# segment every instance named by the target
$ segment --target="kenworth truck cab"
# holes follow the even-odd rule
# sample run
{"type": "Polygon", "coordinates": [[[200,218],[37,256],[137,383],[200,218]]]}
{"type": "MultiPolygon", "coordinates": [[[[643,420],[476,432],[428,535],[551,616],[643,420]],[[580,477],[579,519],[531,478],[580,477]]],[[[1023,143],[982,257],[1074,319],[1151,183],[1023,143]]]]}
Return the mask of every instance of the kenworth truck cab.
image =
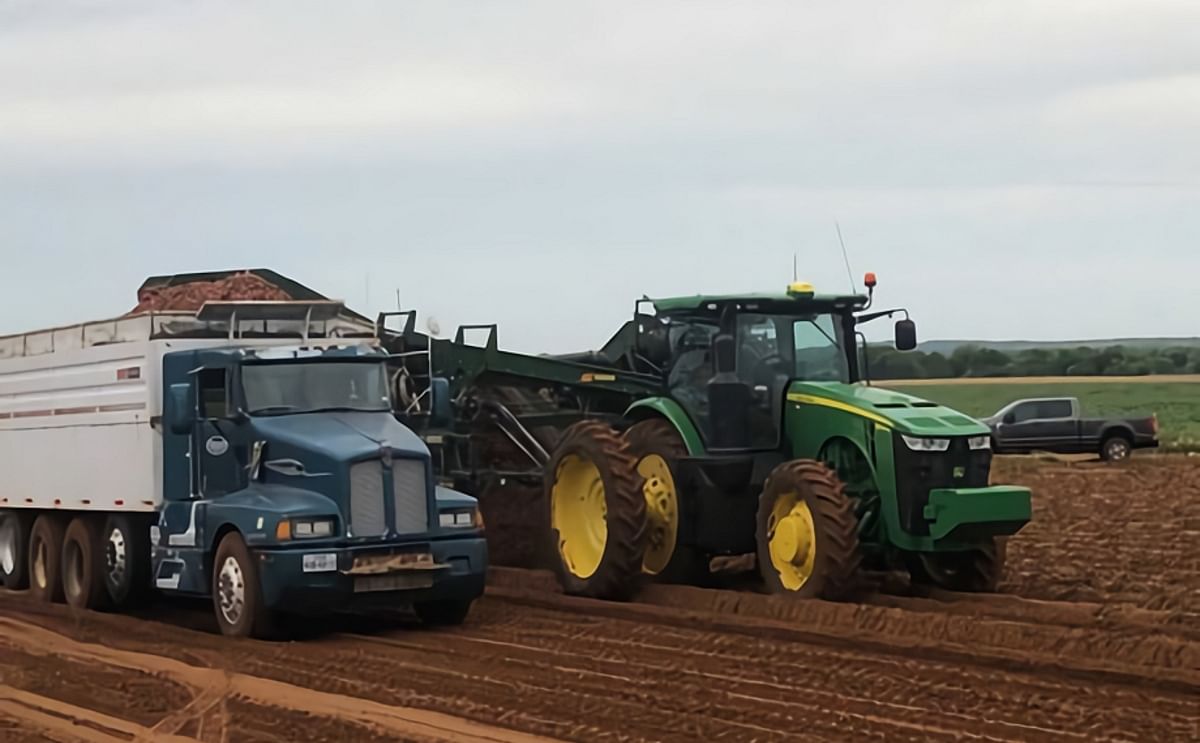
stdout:
{"type": "Polygon", "coordinates": [[[87,608],[126,604],[150,586],[167,593],[211,596],[221,632],[237,636],[269,634],[275,614],[408,605],[427,623],[459,623],[483,590],[487,552],[475,499],[436,485],[426,445],[393,416],[385,360],[369,325],[357,323],[335,302],[208,303],[197,313],[155,313],[74,327],[41,352],[24,337],[21,354],[0,361],[0,406],[0,458],[8,475],[0,512],[0,553],[5,585],[87,608]]]}

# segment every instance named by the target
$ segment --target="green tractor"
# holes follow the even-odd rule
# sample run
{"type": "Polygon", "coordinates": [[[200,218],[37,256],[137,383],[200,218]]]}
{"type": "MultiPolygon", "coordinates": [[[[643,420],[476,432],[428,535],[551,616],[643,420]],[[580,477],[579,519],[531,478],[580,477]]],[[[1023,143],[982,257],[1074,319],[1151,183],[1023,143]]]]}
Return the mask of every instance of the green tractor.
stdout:
{"type": "Polygon", "coordinates": [[[801,597],[845,598],[856,589],[861,567],[905,567],[915,581],[963,591],[994,591],[1003,571],[1005,538],[1017,532],[1031,517],[1031,491],[1022,487],[989,485],[990,436],[984,424],[930,401],[870,386],[861,324],[902,313],[895,325],[895,346],[906,351],[916,347],[916,329],[905,310],[870,311],[875,281],[868,273],[866,295],[818,295],[809,284],[793,283],[782,293],[642,299],[632,317],[600,351],[560,356],[530,356],[499,350],[495,326],[464,326],[452,341],[416,333],[414,312],[380,315],[379,332],[393,354],[399,415],[426,438],[444,481],[477,494],[509,480],[538,483],[544,495],[541,532],[565,592],[592,597],[627,599],[646,578],[703,584],[716,557],[753,554],[764,585],[769,591],[801,597]],[[487,331],[483,344],[468,343],[467,332],[487,331]],[[394,314],[406,318],[400,331],[386,327],[394,314]]]}

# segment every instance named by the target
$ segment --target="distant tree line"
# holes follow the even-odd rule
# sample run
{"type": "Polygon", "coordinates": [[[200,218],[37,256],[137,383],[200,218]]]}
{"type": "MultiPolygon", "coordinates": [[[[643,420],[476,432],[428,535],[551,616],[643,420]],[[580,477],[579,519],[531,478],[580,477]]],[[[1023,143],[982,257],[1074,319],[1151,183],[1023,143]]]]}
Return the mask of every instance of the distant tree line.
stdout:
{"type": "Polygon", "coordinates": [[[1126,376],[1160,374],[1200,374],[1200,347],[1132,348],[1118,345],[1100,348],[1082,347],[1047,349],[1031,349],[1009,352],[971,345],[957,347],[950,355],[917,351],[901,352],[887,346],[868,346],[870,375],[877,379],[908,379],[974,377],[1082,376],[1126,376]]]}

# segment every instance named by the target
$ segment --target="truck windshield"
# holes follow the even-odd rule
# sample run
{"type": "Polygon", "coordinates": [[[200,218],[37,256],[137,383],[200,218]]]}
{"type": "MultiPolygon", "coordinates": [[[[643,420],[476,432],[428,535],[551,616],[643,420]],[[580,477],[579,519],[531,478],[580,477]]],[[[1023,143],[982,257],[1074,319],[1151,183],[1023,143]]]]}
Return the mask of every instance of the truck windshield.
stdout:
{"type": "Polygon", "coordinates": [[[832,315],[790,316],[743,314],[738,317],[738,376],[754,384],[768,384],[779,377],[803,380],[849,382],[849,369],[843,345],[841,326],[832,315]]]}
{"type": "Polygon", "coordinates": [[[243,367],[242,382],[248,412],[252,414],[283,414],[324,410],[348,410],[381,411],[390,409],[386,371],[384,365],[379,363],[318,361],[312,362],[248,364],[243,367]]]}

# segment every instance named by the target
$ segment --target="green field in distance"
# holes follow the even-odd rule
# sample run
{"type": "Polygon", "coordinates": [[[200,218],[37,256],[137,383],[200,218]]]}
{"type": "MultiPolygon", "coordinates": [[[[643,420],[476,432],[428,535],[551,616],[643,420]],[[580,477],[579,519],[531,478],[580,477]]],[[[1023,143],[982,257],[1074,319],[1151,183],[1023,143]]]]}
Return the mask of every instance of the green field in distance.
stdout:
{"type": "Polygon", "coordinates": [[[937,402],[977,417],[990,415],[1011,401],[1023,398],[1072,396],[1079,398],[1085,415],[1157,414],[1161,429],[1160,436],[1162,447],[1169,450],[1200,450],[1200,377],[1162,377],[1147,376],[1114,378],[1038,378],[915,380],[877,382],[877,386],[891,388],[937,402]]]}

